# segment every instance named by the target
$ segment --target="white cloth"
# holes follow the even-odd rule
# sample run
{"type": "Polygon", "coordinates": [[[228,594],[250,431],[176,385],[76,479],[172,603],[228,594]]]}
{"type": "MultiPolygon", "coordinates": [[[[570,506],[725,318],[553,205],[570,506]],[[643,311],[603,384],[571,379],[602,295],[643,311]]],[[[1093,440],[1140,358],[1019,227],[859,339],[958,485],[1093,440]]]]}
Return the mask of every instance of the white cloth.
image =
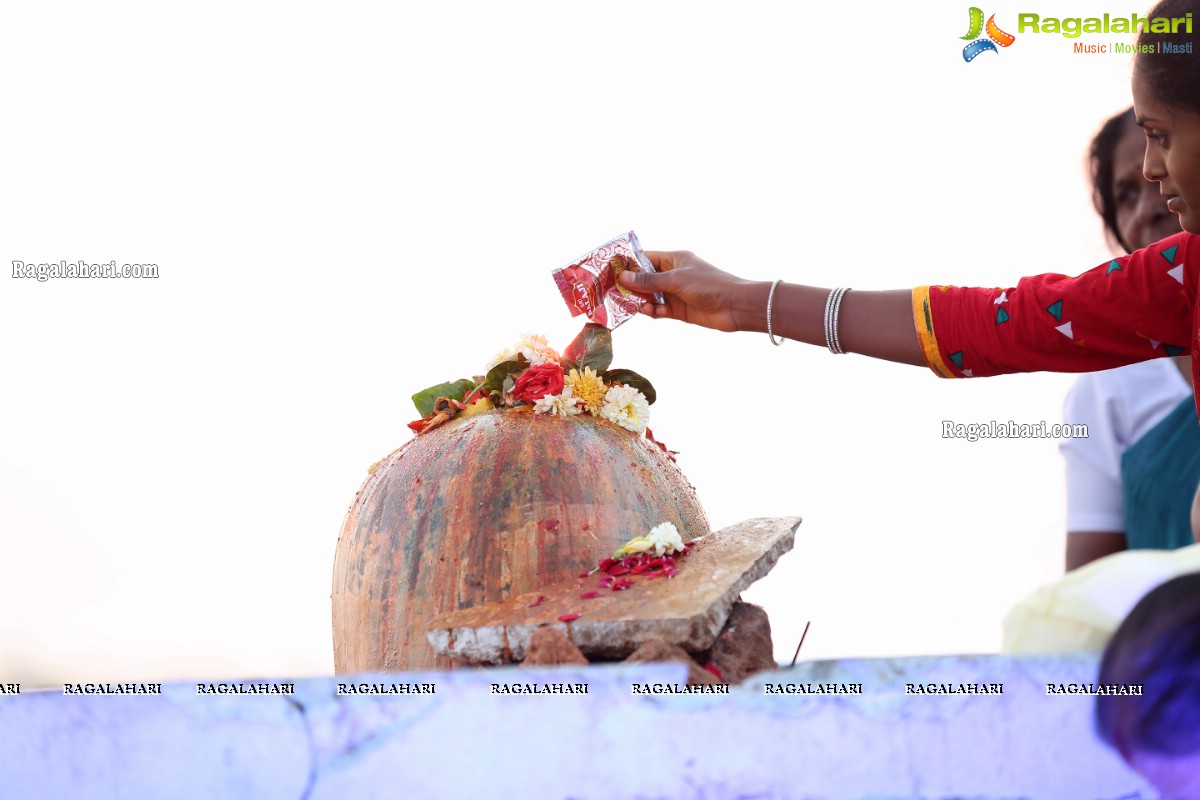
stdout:
{"type": "Polygon", "coordinates": [[[1120,532],[1126,530],[1120,470],[1122,454],[1151,429],[1193,391],[1171,358],[1160,358],[1114,369],[1081,375],[1069,391],[1064,402],[1064,421],[1071,424],[1084,423],[1088,425],[1088,438],[1063,439],[1058,446],[1066,462],[1067,506],[1067,530],[1074,532],[1120,532]]]}
{"type": "Polygon", "coordinates": [[[1176,550],[1138,550],[1121,552],[1094,561],[1039,589],[1016,605],[1004,619],[1002,652],[1010,654],[1101,652],[1117,627],[1145,594],[1170,579],[1182,574],[1200,571],[1200,543],[1176,550]]]}

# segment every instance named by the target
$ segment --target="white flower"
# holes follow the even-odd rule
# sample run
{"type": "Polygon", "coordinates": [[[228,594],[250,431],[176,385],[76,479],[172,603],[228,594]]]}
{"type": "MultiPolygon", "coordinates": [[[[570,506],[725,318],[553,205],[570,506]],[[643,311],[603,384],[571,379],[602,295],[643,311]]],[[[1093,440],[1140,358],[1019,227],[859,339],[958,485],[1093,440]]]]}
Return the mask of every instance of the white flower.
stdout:
{"type": "Polygon", "coordinates": [[[549,345],[545,337],[540,335],[527,333],[521,336],[515,348],[508,348],[494,356],[489,362],[485,369],[485,373],[501,363],[515,359],[517,355],[523,355],[531,366],[549,362],[560,363],[561,359],[559,354],[549,345]]]}
{"type": "Polygon", "coordinates": [[[503,351],[495,355],[488,363],[484,370],[485,374],[498,365],[504,362],[514,359],[518,352],[513,348],[508,348],[503,351]]]}
{"type": "Polygon", "coordinates": [[[628,386],[618,384],[609,388],[605,395],[604,403],[599,412],[600,416],[635,433],[642,433],[647,426],[649,415],[649,404],[646,397],[638,390],[628,386]]]}
{"type": "Polygon", "coordinates": [[[550,347],[545,337],[541,335],[528,333],[521,336],[516,346],[516,351],[522,355],[534,366],[548,362],[559,363],[561,359],[558,353],[550,347]]]}
{"type": "Polygon", "coordinates": [[[580,409],[570,387],[564,387],[562,393],[557,395],[546,395],[534,402],[534,413],[547,413],[568,416],[576,415],[582,413],[580,409]]]}
{"type": "Polygon", "coordinates": [[[683,541],[675,525],[670,522],[664,522],[651,530],[647,538],[655,551],[655,555],[660,557],[664,555],[679,552],[685,549],[683,541]]]}
{"type": "Polygon", "coordinates": [[[632,539],[616,551],[615,558],[619,558],[640,553],[646,553],[653,550],[655,558],[684,551],[685,546],[675,525],[670,522],[665,522],[652,529],[648,535],[632,539]]]}

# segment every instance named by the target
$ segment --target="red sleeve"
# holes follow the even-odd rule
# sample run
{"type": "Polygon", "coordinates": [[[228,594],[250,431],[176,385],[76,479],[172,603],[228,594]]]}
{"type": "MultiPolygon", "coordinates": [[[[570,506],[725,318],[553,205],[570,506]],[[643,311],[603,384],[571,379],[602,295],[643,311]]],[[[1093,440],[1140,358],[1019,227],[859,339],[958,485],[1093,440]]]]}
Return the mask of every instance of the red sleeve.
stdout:
{"type": "Polygon", "coordinates": [[[1195,335],[1197,273],[1200,268],[1200,237],[1183,232],[1076,276],[1048,274],[1022,278],[1014,288],[919,287],[913,291],[914,318],[926,363],[941,377],[982,377],[1008,373],[1041,371],[1080,372],[1105,369],[1158,357],[1191,354],[1196,347],[1195,335]]]}

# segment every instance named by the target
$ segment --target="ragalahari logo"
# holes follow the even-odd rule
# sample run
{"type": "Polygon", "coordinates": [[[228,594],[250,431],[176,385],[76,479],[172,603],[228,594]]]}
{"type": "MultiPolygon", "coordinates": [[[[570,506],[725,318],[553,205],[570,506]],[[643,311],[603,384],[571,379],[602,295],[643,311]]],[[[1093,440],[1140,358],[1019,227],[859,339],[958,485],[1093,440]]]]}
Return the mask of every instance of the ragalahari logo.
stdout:
{"type": "Polygon", "coordinates": [[[964,61],[969,62],[982,53],[987,51],[998,52],[997,45],[1001,47],[1008,47],[1016,40],[1014,36],[1001,30],[996,24],[994,13],[984,25],[984,15],[981,9],[972,6],[969,10],[970,25],[967,34],[960,38],[972,41],[962,49],[964,61]],[[986,31],[987,38],[981,38],[980,34],[986,31]]]}

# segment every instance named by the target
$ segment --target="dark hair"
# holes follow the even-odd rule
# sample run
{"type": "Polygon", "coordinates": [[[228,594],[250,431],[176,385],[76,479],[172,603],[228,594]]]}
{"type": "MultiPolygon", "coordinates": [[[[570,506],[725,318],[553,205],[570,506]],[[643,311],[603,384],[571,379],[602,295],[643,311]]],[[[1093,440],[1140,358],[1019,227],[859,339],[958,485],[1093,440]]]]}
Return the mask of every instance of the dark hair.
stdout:
{"type": "Polygon", "coordinates": [[[1141,684],[1142,696],[1126,695],[1097,696],[1095,719],[1098,735],[1128,760],[1131,753],[1140,752],[1175,757],[1200,753],[1200,573],[1192,573],[1169,580],[1145,595],[1123,621],[1106,647],[1101,663],[1098,680],[1099,686],[1141,684]]]}
{"type": "Polygon", "coordinates": [[[1114,154],[1119,141],[1129,130],[1137,130],[1134,111],[1130,108],[1106,121],[1092,140],[1088,159],[1094,207],[1103,220],[1107,237],[1130,254],[1135,248],[1122,238],[1117,222],[1117,201],[1113,189],[1115,167],[1114,154]]]}
{"type": "MultiPolygon", "coordinates": [[[[1169,34],[1150,32],[1148,23],[1136,38],[1140,49],[1135,57],[1134,70],[1145,79],[1151,92],[1157,100],[1167,105],[1185,109],[1194,113],[1200,113],[1200,48],[1193,47],[1191,53],[1171,52],[1159,52],[1158,43],[1170,41],[1181,43],[1169,34]],[[1146,51],[1142,52],[1142,46],[1148,46],[1146,51]]],[[[1200,4],[1195,0],[1161,0],[1147,14],[1147,20],[1157,17],[1180,18],[1191,12],[1200,18],[1200,4]]],[[[1194,19],[1193,24],[1200,23],[1200,19],[1194,19]]]]}

